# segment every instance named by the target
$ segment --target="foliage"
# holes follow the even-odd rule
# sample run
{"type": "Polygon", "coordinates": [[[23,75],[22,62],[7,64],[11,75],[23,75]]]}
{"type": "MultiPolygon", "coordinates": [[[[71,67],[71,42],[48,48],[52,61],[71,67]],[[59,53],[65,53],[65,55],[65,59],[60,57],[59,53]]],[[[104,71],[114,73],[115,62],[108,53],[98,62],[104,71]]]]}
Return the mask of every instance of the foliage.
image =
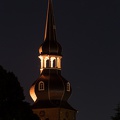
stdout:
{"type": "Polygon", "coordinates": [[[115,116],[114,116],[110,117],[113,119],[111,120],[120,120],[120,104],[118,104],[117,108],[114,110],[116,111],[115,116]]]}
{"type": "Polygon", "coordinates": [[[20,82],[19,84],[17,77],[11,72],[7,72],[6,69],[5,71],[1,65],[0,68],[0,120],[38,120],[40,119],[36,116],[38,115],[33,114],[33,113],[30,107],[29,103],[28,103],[22,100],[26,99],[25,98],[23,93],[23,89],[20,85],[20,82]]]}

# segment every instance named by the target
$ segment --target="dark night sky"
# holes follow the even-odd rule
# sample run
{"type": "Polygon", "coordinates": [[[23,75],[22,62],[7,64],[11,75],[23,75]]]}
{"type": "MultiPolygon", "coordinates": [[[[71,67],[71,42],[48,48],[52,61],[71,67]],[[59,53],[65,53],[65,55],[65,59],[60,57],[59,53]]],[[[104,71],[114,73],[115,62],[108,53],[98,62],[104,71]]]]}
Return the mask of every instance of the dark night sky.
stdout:
{"type": "MultiPolygon", "coordinates": [[[[57,28],[57,38],[63,49],[62,70],[62,75],[72,83],[73,92],[69,100],[70,104],[80,112],[77,116],[77,120],[110,120],[110,116],[114,114],[114,110],[113,110],[120,101],[120,35],[120,0],[57,0],[53,0],[54,4],[54,9],[57,28]]],[[[22,86],[23,86],[27,101],[32,102],[29,96],[29,89],[32,83],[38,78],[39,74],[39,67],[38,50],[40,45],[43,41],[43,37],[44,31],[45,21],[47,5],[47,0],[0,0],[0,63],[3,67],[9,71],[13,71],[18,78],[22,86]]]]}

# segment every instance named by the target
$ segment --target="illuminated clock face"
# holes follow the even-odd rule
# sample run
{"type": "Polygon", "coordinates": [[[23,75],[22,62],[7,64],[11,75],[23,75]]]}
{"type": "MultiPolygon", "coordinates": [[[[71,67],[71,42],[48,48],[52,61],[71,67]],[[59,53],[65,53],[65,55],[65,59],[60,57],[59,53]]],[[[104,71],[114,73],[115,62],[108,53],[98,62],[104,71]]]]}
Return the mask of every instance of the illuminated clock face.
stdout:
{"type": "Polygon", "coordinates": [[[45,115],[45,111],[40,111],[39,115],[41,116],[39,117],[44,117],[45,115]]]}

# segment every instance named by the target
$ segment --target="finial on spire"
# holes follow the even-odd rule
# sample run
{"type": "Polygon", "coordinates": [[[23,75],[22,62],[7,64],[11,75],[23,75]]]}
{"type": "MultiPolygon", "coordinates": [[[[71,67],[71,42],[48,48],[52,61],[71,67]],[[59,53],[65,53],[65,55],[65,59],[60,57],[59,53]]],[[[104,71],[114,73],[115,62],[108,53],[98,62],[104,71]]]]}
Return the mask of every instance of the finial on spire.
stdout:
{"type": "Polygon", "coordinates": [[[44,40],[55,41],[56,41],[56,29],[54,17],[53,7],[52,0],[48,0],[48,7],[47,11],[46,24],[45,29],[44,40]]]}

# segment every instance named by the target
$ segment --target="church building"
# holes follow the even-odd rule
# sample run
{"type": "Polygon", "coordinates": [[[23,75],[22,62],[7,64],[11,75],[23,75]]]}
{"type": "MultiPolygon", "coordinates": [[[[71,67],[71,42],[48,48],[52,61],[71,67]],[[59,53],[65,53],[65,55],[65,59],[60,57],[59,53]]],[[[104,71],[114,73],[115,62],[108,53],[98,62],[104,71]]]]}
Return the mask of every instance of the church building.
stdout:
{"type": "Polygon", "coordinates": [[[56,33],[56,29],[54,17],[52,0],[48,0],[48,5],[46,21],[45,32],[44,37],[44,41],[40,46],[39,50],[40,66],[40,75],[37,80],[33,83],[30,89],[30,95],[32,98],[34,102],[34,103],[32,106],[32,108],[33,112],[39,116],[40,120],[76,120],[76,112],[77,112],[67,101],[70,96],[72,91],[70,82],[65,79],[61,74],[61,69],[62,49],[61,45],[57,42],[56,33]]]}

